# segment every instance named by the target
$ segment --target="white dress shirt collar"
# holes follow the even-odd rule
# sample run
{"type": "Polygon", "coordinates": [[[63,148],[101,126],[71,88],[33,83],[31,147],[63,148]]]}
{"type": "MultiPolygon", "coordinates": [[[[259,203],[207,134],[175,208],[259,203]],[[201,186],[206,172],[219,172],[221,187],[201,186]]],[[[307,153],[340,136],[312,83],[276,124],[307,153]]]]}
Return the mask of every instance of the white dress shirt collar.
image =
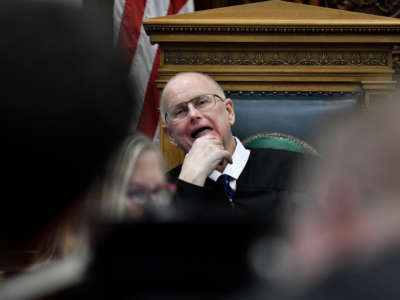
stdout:
{"type": "Polygon", "coordinates": [[[224,173],[218,172],[220,171],[214,170],[209,176],[209,178],[215,181],[217,181],[218,177],[222,174],[226,174],[237,180],[244,169],[249,158],[250,152],[250,150],[246,149],[243,145],[238,138],[234,137],[236,141],[236,147],[234,152],[232,156],[232,164],[228,163],[223,172],[224,173]]]}

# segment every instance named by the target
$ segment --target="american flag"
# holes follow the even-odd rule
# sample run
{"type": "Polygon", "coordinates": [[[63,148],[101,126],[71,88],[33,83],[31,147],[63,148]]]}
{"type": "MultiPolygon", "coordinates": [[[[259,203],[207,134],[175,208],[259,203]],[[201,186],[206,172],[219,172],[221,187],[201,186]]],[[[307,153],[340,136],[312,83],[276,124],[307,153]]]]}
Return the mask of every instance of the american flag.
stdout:
{"type": "Polygon", "coordinates": [[[160,93],[157,89],[154,81],[160,78],[157,71],[160,64],[160,50],[158,45],[151,45],[149,37],[146,33],[142,24],[142,19],[147,18],[189,12],[194,11],[194,4],[193,0],[115,0],[114,5],[114,34],[115,40],[120,46],[127,59],[128,74],[134,98],[137,104],[134,110],[135,118],[138,122],[133,125],[133,129],[137,129],[151,138],[158,137],[158,130],[159,114],[158,110],[160,93]]]}

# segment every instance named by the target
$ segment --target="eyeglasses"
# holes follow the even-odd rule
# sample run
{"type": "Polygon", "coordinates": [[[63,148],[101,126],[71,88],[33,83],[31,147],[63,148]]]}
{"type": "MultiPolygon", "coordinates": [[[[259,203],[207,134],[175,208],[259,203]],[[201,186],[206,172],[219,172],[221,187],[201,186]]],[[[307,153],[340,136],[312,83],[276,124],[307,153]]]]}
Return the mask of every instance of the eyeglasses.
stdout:
{"type": "Polygon", "coordinates": [[[135,186],[128,188],[127,193],[127,200],[139,205],[162,206],[169,204],[171,198],[175,191],[175,185],[171,184],[165,184],[152,189],[144,187],[139,186],[135,186]]]}
{"type": "Polygon", "coordinates": [[[190,102],[197,111],[203,112],[212,109],[216,104],[216,97],[223,102],[225,100],[219,96],[215,94],[205,94],[207,95],[202,95],[185,102],[183,102],[175,106],[168,110],[165,114],[165,120],[167,124],[170,123],[177,122],[181,121],[187,117],[189,111],[188,106],[190,102]]]}

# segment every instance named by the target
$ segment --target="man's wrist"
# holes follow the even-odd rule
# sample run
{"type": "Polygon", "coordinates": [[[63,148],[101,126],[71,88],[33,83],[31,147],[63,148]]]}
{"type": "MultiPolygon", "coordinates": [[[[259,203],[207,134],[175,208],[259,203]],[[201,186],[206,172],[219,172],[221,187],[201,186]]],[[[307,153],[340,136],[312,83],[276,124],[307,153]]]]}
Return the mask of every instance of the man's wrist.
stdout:
{"type": "Polygon", "coordinates": [[[206,176],[197,175],[193,172],[186,172],[182,170],[178,177],[179,179],[188,183],[202,187],[203,187],[206,179],[206,176]]]}

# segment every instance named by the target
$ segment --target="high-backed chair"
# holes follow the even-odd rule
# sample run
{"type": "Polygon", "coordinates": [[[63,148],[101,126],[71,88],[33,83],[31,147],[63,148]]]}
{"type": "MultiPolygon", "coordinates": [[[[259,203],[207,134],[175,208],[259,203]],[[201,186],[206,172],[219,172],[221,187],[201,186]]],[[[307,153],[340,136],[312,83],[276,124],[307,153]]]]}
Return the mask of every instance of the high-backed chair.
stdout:
{"type": "Polygon", "coordinates": [[[296,152],[311,154],[315,155],[319,155],[318,151],[312,146],[303,140],[300,139],[287,134],[276,133],[272,132],[265,132],[252,135],[242,141],[245,147],[252,148],[259,148],[278,149],[296,152]]]}
{"type": "MultiPolygon", "coordinates": [[[[277,0],[263,2],[220,8],[164,17],[145,19],[143,23],[152,43],[159,43],[161,52],[158,86],[161,90],[169,79],[178,72],[193,71],[206,73],[216,80],[234,101],[237,118],[233,133],[243,139],[249,135],[267,131],[291,135],[307,142],[310,131],[319,127],[320,120],[341,120],[334,117],[348,110],[367,108],[373,103],[391,98],[396,83],[393,79],[392,58],[393,45],[400,42],[400,19],[365,14],[277,0]]],[[[183,153],[171,145],[165,136],[161,133],[160,144],[169,169],[183,161],[183,153]]]]}
{"type": "Polygon", "coordinates": [[[232,133],[242,141],[252,136],[266,132],[275,133],[283,135],[289,135],[295,138],[311,143],[313,134],[318,134],[316,131],[325,123],[331,121],[333,118],[337,120],[351,113],[360,109],[360,93],[327,93],[317,92],[313,93],[289,92],[227,92],[225,96],[233,100],[236,117],[236,122],[232,128],[232,133]]]}

